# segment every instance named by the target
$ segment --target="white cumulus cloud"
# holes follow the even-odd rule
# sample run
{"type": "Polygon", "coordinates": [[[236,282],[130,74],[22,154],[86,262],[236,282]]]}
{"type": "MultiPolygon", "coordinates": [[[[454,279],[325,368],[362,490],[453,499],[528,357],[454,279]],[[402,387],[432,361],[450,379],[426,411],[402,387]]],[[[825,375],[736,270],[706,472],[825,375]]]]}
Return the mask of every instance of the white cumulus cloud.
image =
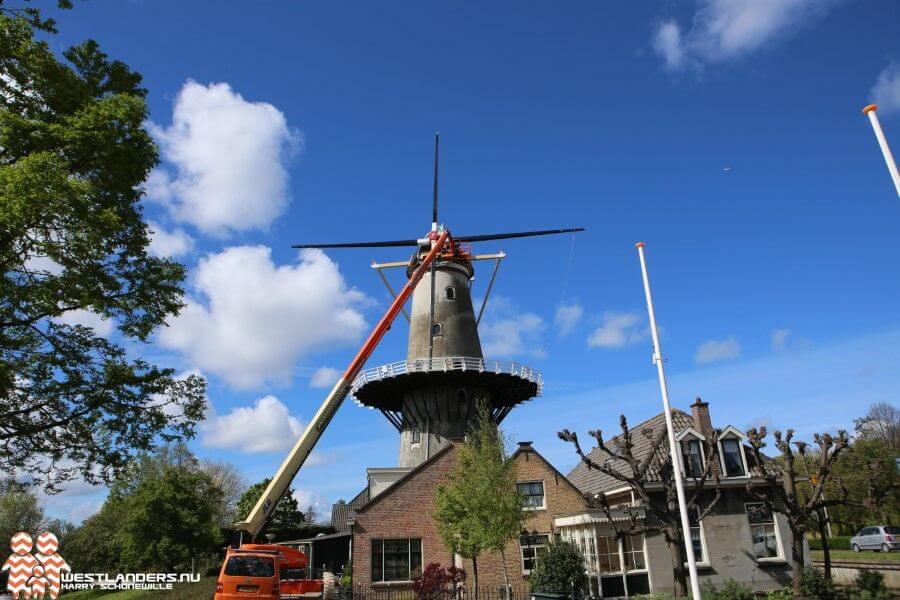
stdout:
{"type": "Polygon", "coordinates": [[[320,367],[313,372],[309,384],[311,388],[330,388],[334,386],[341,374],[337,369],[329,367],[320,367]]]}
{"type": "Polygon", "coordinates": [[[295,417],[291,415],[287,407],[276,396],[268,395],[258,399],[252,407],[238,407],[223,415],[218,415],[211,407],[206,419],[201,425],[201,444],[206,447],[238,450],[249,453],[258,453],[283,451],[291,447],[303,431],[303,424],[295,417]]]}
{"type": "Polygon", "coordinates": [[[359,340],[365,329],[365,319],[358,309],[367,299],[361,292],[348,288],[336,265],[320,250],[305,250],[300,253],[300,261],[293,265],[274,265],[270,249],[264,246],[236,246],[202,258],[193,276],[195,292],[179,315],[171,319],[158,336],[163,347],[182,351],[194,366],[222,377],[234,387],[249,388],[271,381],[288,383],[297,360],[310,352],[354,343],[359,340]]]}
{"type": "Polygon", "coordinates": [[[641,321],[639,315],[635,312],[606,311],[602,317],[602,323],[589,336],[587,342],[589,348],[597,347],[608,348],[620,348],[635,343],[648,335],[647,329],[640,326],[641,321]]]}
{"type": "Polygon", "coordinates": [[[92,311],[83,309],[75,309],[64,312],[61,316],[53,318],[55,322],[72,326],[79,325],[85,326],[93,329],[96,335],[103,337],[107,337],[113,332],[114,326],[113,321],[92,311]]]}
{"type": "Polygon", "coordinates": [[[574,331],[581,321],[584,315],[584,309],[579,303],[572,303],[570,304],[562,304],[557,307],[554,321],[558,335],[563,336],[569,335],[574,331]]]}
{"type": "Polygon", "coordinates": [[[692,64],[715,63],[735,59],[754,52],[815,21],[837,4],[837,0],[698,0],[698,9],[693,17],[690,29],[685,32],[676,21],[668,20],[658,24],[651,41],[653,48],[663,59],[667,68],[676,69],[692,64]]]}
{"type": "Polygon", "coordinates": [[[175,101],[172,123],[168,128],[150,123],[151,132],[159,143],[161,155],[168,165],[152,173],[146,184],[147,196],[168,206],[174,218],[194,225],[204,233],[222,237],[231,232],[264,229],[283,212],[289,200],[286,160],[300,144],[300,135],[290,128],[283,113],[271,104],[247,101],[226,83],[201,84],[190,80],[184,84],[175,101]]]}
{"type": "Polygon", "coordinates": [[[521,311],[506,297],[497,296],[491,300],[491,312],[486,314],[479,327],[479,332],[485,357],[490,359],[520,356],[545,357],[546,353],[542,341],[546,325],[543,318],[533,313],[521,311]]]}
{"type": "Polygon", "coordinates": [[[169,231],[164,228],[156,222],[150,221],[148,224],[150,231],[150,243],[148,247],[148,251],[151,255],[159,257],[175,257],[180,256],[190,251],[193,247],[194,241],[183,229],[179,228],[169,231]]]}
{"type": "Polygon", "coordinates": [[[876,82],[871,91],[871,96],[874,103],[878,105],[880,112],[885,113],[900,111],[900,62],[892,61],[879,75],[876,82]]]}
{"type": "Polygon", "coordinates": [[[720,340],[710,340],[702,343],[698,348],[695,354],[694,359],[697,364],[704,364],[737,358],[740,354],[741,350],[740,344],[735,336],[731,335],[724,339],[720,340]]]}

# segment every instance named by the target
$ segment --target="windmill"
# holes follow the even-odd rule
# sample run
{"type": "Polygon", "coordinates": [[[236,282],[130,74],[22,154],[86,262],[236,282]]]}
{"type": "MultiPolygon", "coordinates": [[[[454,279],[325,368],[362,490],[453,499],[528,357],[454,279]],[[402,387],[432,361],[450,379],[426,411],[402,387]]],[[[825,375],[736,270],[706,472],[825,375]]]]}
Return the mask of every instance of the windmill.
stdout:
{"type": "MultiPolygon", "coordinates": [[[[569,228],[475,235],[456,236],[448,232],[447,242],[413,291],[410,313],[403,312],[410,325],[406,359],[361,371],[352,383],[350,392],[360,405],[379,410],[400,433],[399,467],[416,467],[455,439],[461,439],[478,406],[483,403],[487,406],[494,421],[499,424],[516,405],[541,394],[542,375],[527,366],[513,362],[487,359],[483,356],[478,327],[504,253],[477,255],[470,252],[471,243],[577,232],[583,228],[569,228]],[[474,262],[494,259],[495,265],[482,303],[476,315],[471,296],[471,283],[475,273],[474,262]]],[[[434,173],[431,231],[421,239],[342,243],[298,244],[294,248],[349,248],[414,247],[415,251],[408,261],[372,264],[393,295],[393,290],[382,272],[386,269],[405,267],[408,277],[412,275],[439,236],[446,231],[438,217],[438,175],[439,137],[436,133],[434,152],[434,173]]]]}
{"type": "Polygon", "coordinates": [[[422,238],[389,241],[297,244],[291,247],[324,249],[386,247],[410,247],[415,249],[408,261],[372,265],[391,289],[382,269],[405,267],[408,279],[302,433],[244,521],[235,523],[236,528],[255,537],[262,529],[272,511],[289,486],[348,394],[353,394],[359,404],[381,411],[400,433],[400,467],[412,467],[421,464],[454,439],[461,438],[476,406],[483,401],[490,409],[492,417],[498,424],[515,405],[541,394],[541,373],[517,363],[484,359],[477,329],[503,254],[473,255],[468,248],[476,242],[579,232],[582,228],[543,230],[478,235],[454,236],[438,222],[438,167],[439,135],[435,136],[432,220],[430,231],[422,238]],[[407,359],[363,371],[363,367],[396,317],[403,311],[410,323],[407,359]],[[477,317],[473,307],[470,287],[474,272],[473,262],[490,259],[496,260],[492,277],[477,317]],[[411,314],[405,313],[403,305],[412,296],[411,314]]]}

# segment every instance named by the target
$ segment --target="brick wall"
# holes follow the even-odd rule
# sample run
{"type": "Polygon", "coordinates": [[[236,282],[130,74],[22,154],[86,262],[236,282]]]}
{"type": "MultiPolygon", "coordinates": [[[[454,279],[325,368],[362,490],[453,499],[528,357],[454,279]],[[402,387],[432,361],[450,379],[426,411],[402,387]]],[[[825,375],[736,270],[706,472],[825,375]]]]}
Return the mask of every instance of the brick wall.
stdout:
{"type": "Polygon", "coordinates": [[[371,540],[393,538],[421,538],[423,566],[433,561],[449,566],[452,557],[438,535],[436,525],[431,516],[435,510],[434,495],[438,486],[445,481],[447,473],[455,462],[455,450],[451,447],[387,491],[374,499],[373,503],[357,513],[353,527],[353,549],[352,564],[354,585],[381,587],[410,587],[385,584],[373,584],[371,580],[371,540]]]}
{"type": "MultiPolygon", "coordinates": [[[[544,485],[545,501],[545,509],[529,511],[530,517],[525,526],[527,531],[553,536],[553,520],[556,516],[580,511],[586,509],[586,503],[583,497],[564,476],[558,473],[530,446],[521,446],[516,456],[517,481],[542,481],[544,485]]],[[[494,590],[501,589],[503,585],[503,575],[500,553],[492,553],[479,557],[479,586],[494,590]]],[[[528,585],[523,575],[519,542],[517,538],[509,542],[504,552],[510,585],[514,588],[520,588],[528,585]]],[[[464,566],[471,582],[472,568],[471,561],[465,561],[464,566]]]]}
{"type": "MultiPolygon", "coordinates": [[[[449,449],[397,484],[363,511],[357,513],[353,531],[353,575],[354,585],[388,588],[390,584],[376,584],[371,582],[371,540],[393,538],[422,538],[423,566],[434,561],[446,566],[452,564],[453,558],[438,535],[436,525],[431,517],[435,508],[434,494],[455,462],[455,450],[449,449]]],[[[529,446],[521,446],[516,455],[517,481],[543,481],[546,508],[532,511],[525,529],[552,536],[553,531],[552,523],[555,516],[580,511],[587,505],[580,493],[529,446]]],[[[478,558],[479,587],[497,589],[503,586],[503,573],[500,553],[486,553],[478,558]]],[[[518,539],[510,542],[505,551],[506,564],[510,585],[520,588],[527,585],[523,575],[518,539]]],[[[462,562],[468,576],[468,585],[472,585],[473,567],[469,559],[462,562]]],[[[390,587],[408,587],[408,584],[392,584],[390,587]]]]}

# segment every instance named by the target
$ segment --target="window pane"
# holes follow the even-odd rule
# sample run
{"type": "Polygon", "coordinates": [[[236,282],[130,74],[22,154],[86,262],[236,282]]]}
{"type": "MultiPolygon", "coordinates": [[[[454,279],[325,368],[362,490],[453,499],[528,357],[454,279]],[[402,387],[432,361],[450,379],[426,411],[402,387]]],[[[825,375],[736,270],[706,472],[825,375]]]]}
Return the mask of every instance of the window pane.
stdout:
{"type": "Polygon", "coordinates": [[[544,506],[543,482],[529,482],[527,483],[517,483],[517,492],[524,497],[524,506],[528,508],[539,508],[544,506]]]}
{"type": "Polygon", "coordinates": [[[726,475],[731,476],[740,476],[744,474],[739,441],[738,440],[729,438],[722,441],[724,464],[725,462],[726,475]]]}
{"type": "Polygon", "coordinates": [[[753,542],[754,554],[757,558],[777,557],[779,555],[776,535],[774,525],[770,524],[765,524],[761,525],[755,525],[751,526],[751,533],[753,542]]]}
{"type": "Polygon", "coordinates": [[[598,553],[597,558],[598,564],[598,568],[601,573],[612,572],[617,572],[621,570],[620,561],[618,550],[618,541],[613,537],[597,537],[598,553]]]}
{"type": "Polygon", "coordinates": [[[520,536],[520,553],[522,561],[522,566],[523,574],[529,574],[533,568],[539,552],[543,548],[547,545],[550,536],[546,534],[538,534],[536,535],[530,535],[520,536]]]}
{"type": "Polygon", "coordinates": [[[401,540],[384,540],[384,581],[404,581],[409,580],[409,540],[403,539],[401,540]]]}
{"type": "Polygon", "coordinates": [[[704,560],[700,526],[697,527],[691,527],[691,537],[695,560],[697,562],[703,562],[704,560]]]}
{"type": "Polygon", "coordinates": [[[421,539],[412,539],[410,542],[410,579],[413,574],[421,573],[422,566],[421,561],[421,539]]]}
{"type": "Polygon", "coordinates": [[[371,580],[374,582],[378,582],[383,581],[383,576],[382,572],[383,566],[383,540],[372,540],[371,571],[371,580]]]}
{"type": "Polygon", "coordinates": [[[681,442],[682,454],[682,463],[686,477],[700,477],[702,474],[702,462],[700,450],[700,444],[698,440],[686,440],[681,442]]]}
{"type": "Polygon", "coordinates": [[[639,536],[627,536],[622,539],[623,547],[623,552],[625,556],[626,568],[630,570],[642,569],[646,568],[643,549],[643,537],[639,536]]]}

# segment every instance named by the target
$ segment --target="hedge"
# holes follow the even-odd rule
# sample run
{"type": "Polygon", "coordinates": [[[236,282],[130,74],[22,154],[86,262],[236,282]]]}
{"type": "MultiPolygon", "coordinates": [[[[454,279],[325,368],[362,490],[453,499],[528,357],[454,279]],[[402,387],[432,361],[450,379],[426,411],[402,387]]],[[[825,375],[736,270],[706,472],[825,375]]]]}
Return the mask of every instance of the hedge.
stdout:
{"type": "MultiPolygon", "coordinates": [[[[829,538],[828,537],[829,544],[829,548],[835,550],[851,550],[850,536],[834,536],[829,538]]],[[[810,550],[822,550],[822,540],[818,538],[808,539],[810,550]]]]}

